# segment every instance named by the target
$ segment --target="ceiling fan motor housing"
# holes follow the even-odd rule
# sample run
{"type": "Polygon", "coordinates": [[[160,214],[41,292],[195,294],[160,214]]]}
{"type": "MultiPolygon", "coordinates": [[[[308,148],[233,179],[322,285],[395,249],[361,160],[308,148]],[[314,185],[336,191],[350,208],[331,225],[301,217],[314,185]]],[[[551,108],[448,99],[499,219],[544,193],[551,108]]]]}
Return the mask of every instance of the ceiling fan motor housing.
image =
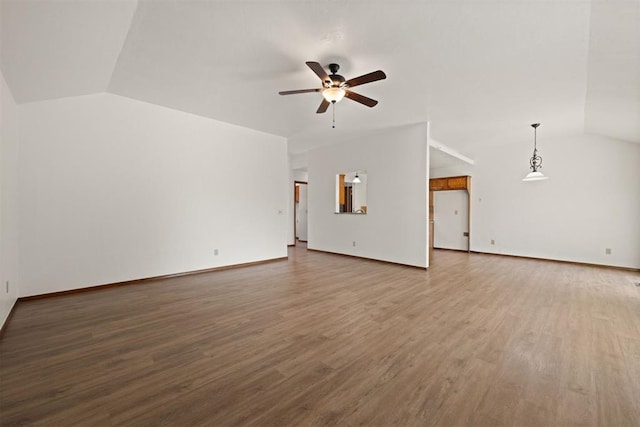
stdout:
{"type": "Polygon", "coordinates": [[[331,73],[329,77],[330,81],[328,80],[325,81],[325,84],[329,86],[326,87],[343,87],[346,80],[345,78],[337,73],[340,67],[337,63],[334,63],[329,64],[329,69],[331,73]]]}

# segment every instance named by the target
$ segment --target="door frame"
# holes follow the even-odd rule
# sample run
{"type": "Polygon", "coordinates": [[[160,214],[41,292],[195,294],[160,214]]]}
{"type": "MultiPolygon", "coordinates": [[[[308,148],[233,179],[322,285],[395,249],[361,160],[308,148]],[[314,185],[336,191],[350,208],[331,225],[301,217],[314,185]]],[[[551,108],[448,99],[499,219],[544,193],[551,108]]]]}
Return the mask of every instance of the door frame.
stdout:
{"type": "Polygon", "coordinates": [[[431,256],[431,250],[433,247],[431,224],[434,224],[433,229],[436,225],[432,222],[433,218],[434,200],[433,193],[436,191],[452,191],[461,190],[466,192],[467,206],[467,229],[466,233],[467,241],[467,248],[466,252],[470,254],[471,232],[471,175],[463,175],[461,176],[456,176],[433,178],[429,178],[429,226],[430,230],[429,255],[431,256]]]}
{"type": "MultiPolygon", "coordinates": [[[[294,238],[294,244],[292,245],[296,246],[298,241],[297,236],[297,225],[296,221],[297,217],[297,203],[295,198],[296,194],[296,185],[299,184],[304,185],[308,185],[308,181],[302,181],[294,180],[293,193],[294,208],[293,212],[293,216],[294,238]]],[[[308,186],[307,189],[308,191],[308,186]]]]}

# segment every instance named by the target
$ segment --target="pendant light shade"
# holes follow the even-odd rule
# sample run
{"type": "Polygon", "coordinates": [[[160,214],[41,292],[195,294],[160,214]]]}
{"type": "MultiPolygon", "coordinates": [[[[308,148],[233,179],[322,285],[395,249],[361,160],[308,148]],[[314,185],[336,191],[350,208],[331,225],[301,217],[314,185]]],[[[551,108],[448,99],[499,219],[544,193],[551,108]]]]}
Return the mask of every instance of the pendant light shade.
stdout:
{"type": "Polygon", "coordinates": [[[538,170],[542,168],[542,157],[538,155],[537,150],[537,129],[540,125],[540,123],[530,124],[534,129],[534,149],[532,157],[530,159],[530,165],[531,173],[530,171],[522,181],[534,181],[545,180],[549,178],[542,173],[538,170]]]}
{"type": "Polygon", "coordinates": [[[361,181],[358,175],[358,173],[356,173],[355,177],[352,182],[355,183],[361,183],[361,181]]]}
{"type": "Polygon", "coordinates": [[[523,178],[523,181],[533,181],[549,179],[541,172],[537,171],[535,172],[531,172],[527,174],[525,178],[523,178]]]}

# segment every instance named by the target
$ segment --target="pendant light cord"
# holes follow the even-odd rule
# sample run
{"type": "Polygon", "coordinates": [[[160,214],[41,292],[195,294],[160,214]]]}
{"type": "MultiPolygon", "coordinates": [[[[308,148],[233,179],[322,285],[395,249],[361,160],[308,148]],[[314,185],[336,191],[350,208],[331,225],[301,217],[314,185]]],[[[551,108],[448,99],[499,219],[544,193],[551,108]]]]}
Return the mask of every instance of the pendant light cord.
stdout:
{"type": "Polygon", "coordinates": [[[531,125],[534,129],[534,147],[533,156],[535,157],[537,154],[537,127],[541,126],[540,125],[540,123],[535,123],[531,125]]]}

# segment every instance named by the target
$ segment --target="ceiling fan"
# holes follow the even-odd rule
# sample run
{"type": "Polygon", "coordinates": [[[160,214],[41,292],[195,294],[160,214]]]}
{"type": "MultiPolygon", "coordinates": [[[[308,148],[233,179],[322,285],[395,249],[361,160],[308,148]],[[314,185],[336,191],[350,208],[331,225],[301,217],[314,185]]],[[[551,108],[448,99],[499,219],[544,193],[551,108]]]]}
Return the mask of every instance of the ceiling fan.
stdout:
{"type": "Polygon", "coordinates": [[[317,62],[308,61],[306,64],[320,79],[322,83],[322,88],[285,91],[278,92],[281,95],[286,95],[316,92],[321,92],[324,98],[316,112],[317,113],[324,113],[328,109],[329,105],[337,103],[344,97],[348,98],[369,107],[374,107],[379,102],[375,100],[351,91],[350,88],[360,85],[376,81],[385,79],[386,75],[383,71],[379,70],[351,79],[347,80],[342,76],[337,73],[340,68],[338,64],[333,63],[329,64],[330,75],[328,75],[321,65],[317,62]]]}

